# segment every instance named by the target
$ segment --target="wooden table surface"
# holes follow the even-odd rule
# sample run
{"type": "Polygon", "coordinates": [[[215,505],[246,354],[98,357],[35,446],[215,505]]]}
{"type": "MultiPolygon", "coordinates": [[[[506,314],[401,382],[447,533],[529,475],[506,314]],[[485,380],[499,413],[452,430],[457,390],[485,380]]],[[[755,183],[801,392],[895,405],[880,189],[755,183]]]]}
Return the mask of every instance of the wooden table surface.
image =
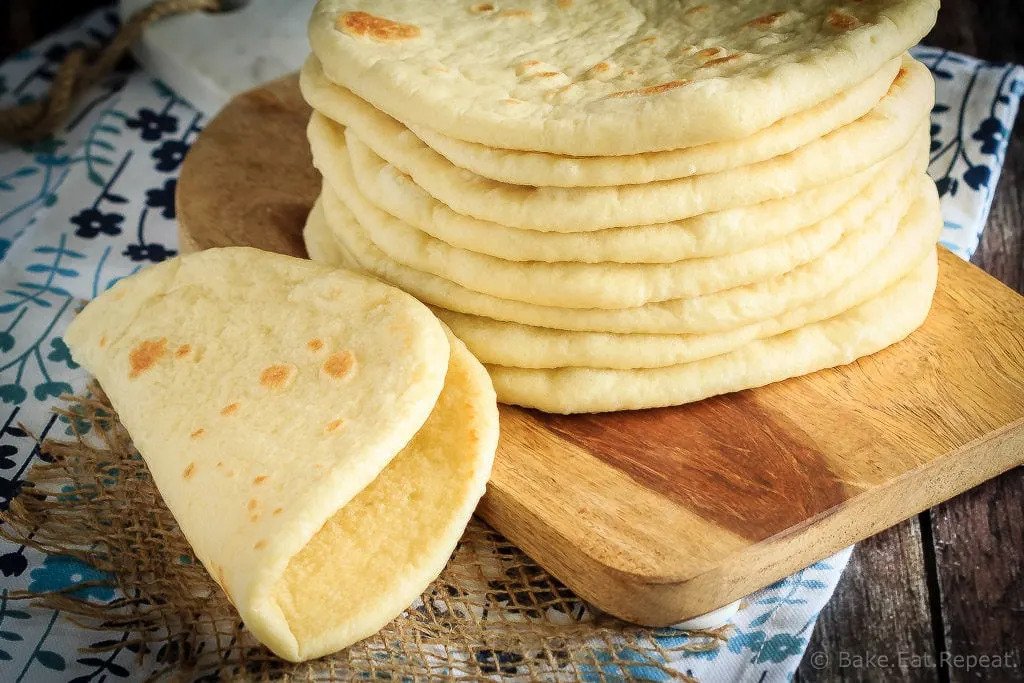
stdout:
{"type": "MultiPolygon", "coordinates": [[[[799,681],[1024,681],[1024,468],[1018,468],[857,545],[834,596],[821,615],[797,677],[799,681]],[[1010,666],[967,668],[969,655],[997,656],[1008,652],[1010,666]]],[[[943,0],[938,25],[923,42],[994,61],[1024,62],[1024,3],[1020,0],[943,0]]],[[[1015,289],[1024,293],[1024,120],[1018,116],[986,231],[973,262],[1015,289]]]]}

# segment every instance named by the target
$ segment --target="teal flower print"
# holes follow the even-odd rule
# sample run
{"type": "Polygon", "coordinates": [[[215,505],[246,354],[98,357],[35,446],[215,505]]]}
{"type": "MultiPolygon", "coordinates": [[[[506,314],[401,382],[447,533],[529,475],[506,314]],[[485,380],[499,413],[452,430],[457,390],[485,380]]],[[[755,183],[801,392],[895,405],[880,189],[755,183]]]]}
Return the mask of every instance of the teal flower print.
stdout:
{"type": "Polygon", "coordinates": [[[48,381],[38,384],[35,388],[33,392],[36,399],[40,401],[44,401],[51,397],[58,398],[66,394],[71,394],[73,390],[69,383],[58,381],[48,381]]]}
{"type": "Polygon", "coordinates": [[[69,349],[63,339],[58,336],[50,340],[51,351],[47,357],[50,361],[57,362],[62,362],[66,364],[69,369],[76,369],[80,367],[73,359],[69,349]]]}
{"type": "Polygon", "coordinates": [[[588,683],[600,681],[615,680],[646,681],[665,681],[671,678],[662,668],[656,665],[666,661],[659,661],[627,647],[614,651],[596,650],[594,660],[598,666],[593,666],[585,664],[578,667],[582,680],[588,683]]]}
{"type": "Polygon", "coordinates": [[[27,392],[24,388],[17,384],[12,383],[10,384],[0,385],[0,401],[17,405],[23,402],[27,397],[27,392]]]}
{"type": "Polygon", "coordinates": [[[780,633],[773,636],[764,643],[757,657],[757,663],[771,662],[778,663],[790,657],[802,655],[806,639],[791,634],[780,633]]]}
{"type": "Polygon", "coordinates": [[[728,644],[728,649],[734,653],[739,653],[746,649],[756,651],[762,648],[766,637],[764,631],[754,631],[750,632],[738,632],[729,639],[728,644]]]}
{"type": "MultiPolygon", "coordinates": [[[[86,582],[110,582],[112,575],[100,571],[74,558],[67,556],[50,555],[45,558],[43,564],[30,572],[31,581],[29,585],[29,591],[36,593],[59,591],[86,582]]],[[[105,602],[114,598],[114,590],[107,586],[90,586],[71,593],[75,597],[105,602]]]]}

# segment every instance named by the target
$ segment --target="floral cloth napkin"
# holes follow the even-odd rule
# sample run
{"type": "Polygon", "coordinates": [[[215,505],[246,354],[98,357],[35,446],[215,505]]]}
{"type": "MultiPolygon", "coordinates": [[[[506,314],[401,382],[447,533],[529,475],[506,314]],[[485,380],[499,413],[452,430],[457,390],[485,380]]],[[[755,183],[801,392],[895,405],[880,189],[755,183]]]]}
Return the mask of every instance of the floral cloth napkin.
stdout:
{"type": "MultiPolygon", "coordinates": [[[[0,508],[18,494],[25,472],[39,453],[34,441],[19,425],[42,437],[71,435],[70,426],[49,412],[58,395],[83,390],[87,376],[73,361],[61,336],[78,306],[125,276],[176,254],[174,193],[182,159],[204,124],[204,116],[161,84],[135,68],[113,74],[80,98],[68,123],[51,139],[28,147],[0,147],[0,508]]],[[[1024,83],[1024,72],[1019,67],[989,63],[922,46],[913,52],[936,76],[937,103],[933,112],[931,173],[940,188],[945,224],[942,242],[966,259],[975,249],[984,226],[1024,83]]],[[[108,636],[79,629],[56,613],[6,600],[10,590],[49,591],[100,578],[92,568],[67,558],[44,556],[24,548],[0,542],[0,679],[7,681],[52,680],[94,681],[145,678],[150,669],[138,669],[131,651],[125,647],[97,657],[78,650],[108,636]]],[[[782,680],[792,676],[807,645],[818,614],[831,595],[851,552],[847,549],[745,599],[734,621],[734,635],[717,651],[679,656],[672,668],[699,680],[782,680]]],[[[117,28],[114,13],[104,9],[0,64],[0,107],[36,97],[48,88],[57,64],[72,46],[104,44],[117,28]]],[[[641,667],[602,673],[609,678],[654,679],[664,674],[641,667]]],[[[112,600],[112,590],[92,587],[80,591],[94,600],[112,600]]]]}

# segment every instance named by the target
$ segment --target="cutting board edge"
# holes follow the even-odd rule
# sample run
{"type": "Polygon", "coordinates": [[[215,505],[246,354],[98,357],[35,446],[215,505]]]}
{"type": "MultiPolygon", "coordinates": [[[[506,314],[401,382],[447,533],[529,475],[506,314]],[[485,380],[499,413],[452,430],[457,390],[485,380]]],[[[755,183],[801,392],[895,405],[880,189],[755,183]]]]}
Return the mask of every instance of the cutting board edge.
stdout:
{"type": "MultiPolygon", "coordinates": [[[[566,565],[564,557],[557,558],[560,569],[551,573],[573,579],[565,582],[575,593],[615,616],[647,626],[666,626],[713,611],[829,556],[846,547],[976,486],[974,477],[965,476],[978,451],[986,451],[984,481],[1024,464],[1024,416],[1017,420],[907,472],[881,486],[873,487],[837,506],[779,534],[763,540],[736,553],[760,558],[756,566],[741,565],[734,556],[725,556],[715,566],[692,576],[647,576],[613,566],[576,548],[578,561],[566,565]],[[932,470],[947,470],[944,477],[931,477],[944,485],[930,487],[908,506],[906,502],[915,492],[905,492],[902,485],[927,475],[932,470]],[[873,516],[871,525],[857,526],[858,519],[885,506],[885,501],[899,498],[904,509],[896,515],[873,516]],[[777,557],[795,544],[799,552],[777,557]],[[630,595],[626,603],[615,598],[616,593],[630,595]],[[596,593],[593,586],[604,586],[596,593]]],[[[476,514],[532,556],[539,551],[533,547],[541,532],[530,530],[543,526],[538,519],[528,519],[528,510],[512,498],[490,488],[476,514]],[[501,515],[513,510],[523,515],[507,525],[501,515]],[[495,503],[506,512],[498,513],[491,505],[495,503]]],[[[551,561],[550,542],[541,553],[551,561]]],[[[544,532],[550,539],[551,528],[544,532]]]]}

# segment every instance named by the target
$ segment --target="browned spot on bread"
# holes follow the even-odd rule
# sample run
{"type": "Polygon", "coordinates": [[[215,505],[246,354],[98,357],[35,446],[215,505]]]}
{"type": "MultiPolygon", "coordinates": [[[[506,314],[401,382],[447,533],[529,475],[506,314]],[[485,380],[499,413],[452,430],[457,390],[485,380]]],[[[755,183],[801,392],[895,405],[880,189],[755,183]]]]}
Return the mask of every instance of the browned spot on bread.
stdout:
{"type": "Polygon", "coordinates": [[[639,41],[638,42],[642,44],[647,43],[653,43],[657,41],[658,37],[656,35],[652,35],[644,38],[639,41]]]}
{"type": "Polygon", "coordinates": [[[839,9],[831,9],[826,19],[826,23],[830,26],[838,30],[850,30],[858,27],[863,24],[858,18],[839,9]]]}
{"type": "Polygon", "coordinates": [[[517,76],[521,76],[525,74],[533,67],[541,64],[541,62],[537,60],[526,60],[521,62],[515,66],[515,72],[517,76]]]}
{"type": "Polygon", "coordinates": [[[195,471],[196,466],[194,462],[190,462],[188,466],[184,470],[182,474],[184,479],[190,479],[193,475],[195,471]]]}
{"type": "Polygon", "coordinates": [[[254,550],[259,550],[265,547],[267,542],[263,539],[258,540],[253,546],[254,550]]]}
{"type": "Polygon", "coordinates": [[[105,347],[107,343],[107,339],[106,335],[101,335],[101,336],[98,343],[99,347],[101,348],[105,347]]]}
{"type": "Polygon", "coordinates": [[[474,13],[482,13],[491,12],[495,9],[493,4],[489,3],[478,3],[470,6],[470,11],[474,13]]]}
{"type": "Polygon", "coordinates": [[[283,508],[282,507],[278,507],[273,510],[272,514],[276,516],[277,515],[281,514],[283,512],[283,508]]]}
{"type": "Polygon", "coordinates": [[[575,84],[569,82],[569,84],[548,92],[544,96],[544,100],[551,102],[559,101],[562,96],[570,90],[575,87],[575,84]]]}
{"type": "Polygon", "coordinates": [[[324,372],[333,378],[340,379],[349,373],[355,364],[355,358],[349,351],[339,351],[332,354],[328,358],[323,365],[324,372]]]}
{"type": "Polygon", "coordinates": [[[268,479],[268,475],[259,475],[254,478],[253,483],[255,485],[259,485],[263,483],[268,479]]]}
{"type": "Polygon", "coordinates": [[[141,342],[132,349],[129,354],[130,372],[128,377],[133,378],[153,367],[166,353],[167,342],[166,337],[154,340],[145,340],[141,342]]]}
{"type": "Polygon", "coordinates": [[[715,66],[733,61],[741,57],[742,53],[738,53],[729,55],[715,59],[712,59],[703,63],[700,68],[715,66]]]}
{"type": "Polygon", "coordinates": [[[624,98],[659,94],[676,88],[684,86],[691,82],[690,80],[674,80],[668,82],[646,87],[616,92],[605,96],[605,99],[616,98],[624,98]]]}
{"type": "Polygon", "coordinates": [[[187,355],[191,350],[191,346],[188,344],[182,344],[176,349],[175,354],[176,358],[181,358],[187,355]]]}
{"type": "Polygon", "coordinates": [[[568,8],[572,6],[575,0],[557,0],[558,7],[564,9],[568,8]]]}
{"type": "Polygon", "coordinates": [[[706,11],[710,8],[706,5],[697,5],[687,10],[686,10],[685,14],[690,14],[701,13],[706,11]]]}
{"type": "Polygon", "coordinates": [[[524,101],[519,99],[513,98],[506,98],[499,101],[505,104],[512,105],[516,104],[520,104],[524,101]]]}
{"type": "Polygon", "coordinates": [[[260,384],[267,388],[274,389],[282,388],[289,384],[294,377],[296,370],[294,366],[289,364],[278,364],[269,366],[262,371],[259,380],[260,384]]]}
{"type": "Polygon", "coordinates": [[[532,11],[527,9],[509,9],[507,10],[503,10],[497,13],[497,16],[513,18],[528,18],[532,15],[532,11]]]}
{"type": "Polygon", "coordinates": [[[225,406],[221,409],[220,414],[224,416],[228,416],[234,414],[240,408],[239,403],[235,402],[237,403],[232,403],[225,406]]]}
{"type": "Polygon", "coordinates": [[[411,40],[420,36],[420,27],[410,24],[403,24],[382,16],[377,16],[368,12],[356,12],[343,13],[334,24],[334,28],[352,36],[365,36],[381,43],[395,42],[401,40],[411,40]]]}
{"type": "Polygon", "coordinates": [[[713,57],[719,54],[724,50],[720,47],[711,47],[700,50],[695,55],[702,58],[708,58],[713,57]]]}
{"type": "Polygon", "coordinates": [[[560,72],[554,71],[546,71],[544,72],[540,72],[534,75],[534,77],[548,78],[560,75],[560,72]]]}
{"type": "Polygon", "coordinates": [[[897,74],[894,79],[894,83],[898,83],[905,79],[907,74],[907,69],[901,66],[897,74]]]}
{"type": "Polygon", "coordinates": [[[785,11],[780,11],[767,14],[756,18],[746,23],[746,25],[752,27],[770,27],[775,25],[781,17],[785,15],[785,11]]]}
{"type": "Polygon", "coordinates": [[[343,420],[339,419],[335,419],[325,424],[325,431],[329,433],[338,430],[343,424],[343,420]]]}
{"type": "Polygon", "coordinates": [[[205,432],[205,428],[199,428],[190,434],[190,438],[197,439],[202,436],[205,432]]]}
{"type": "Polygon", "coordinates": [[[634,76],[638,74],[638,71],[634,69],[628,69],[624,71],[621,73],[625,76],[634,76]]]}
{"type": "Polygon", "coordinates": [[[352,11],[340,15],[336,21],[335,28],[345,33],[360,37],[368,37],[379,42],[392,42],[412,39],[419,36],[421,32],[418,26],[402,23],[360,11],[352,11]]]}
{"type": "Polygon", "coordinates": [[[324,345],[323,341],[318,338],[313,338],[307,342],[308,348],[313,351],[318,351],[322,349],[324,345]]]}
{"type": "Polygon", "coordinates": [[[612,67],[606,62],[602,61],[592,66],[589,71],[593,73],[601,73],[607,71],[612,67]]]}
{"type": "Polygon", "coordinates": [[[258,505],[258,501],[254,498],[249,500],[247,504],[247,508],[250,512],[255,510],[256,509],[258,505]]]}

